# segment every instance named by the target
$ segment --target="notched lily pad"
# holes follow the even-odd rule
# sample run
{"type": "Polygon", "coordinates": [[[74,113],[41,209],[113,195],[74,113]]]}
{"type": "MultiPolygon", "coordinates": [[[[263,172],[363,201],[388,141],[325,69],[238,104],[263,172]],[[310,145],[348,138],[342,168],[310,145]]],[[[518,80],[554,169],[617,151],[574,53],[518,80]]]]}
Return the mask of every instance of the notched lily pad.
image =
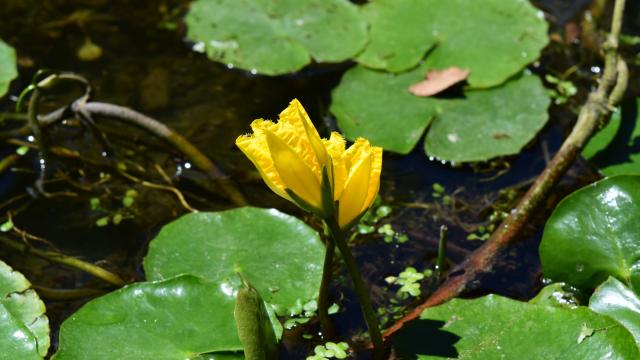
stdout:
{"type": "Polygon", "coordinates": [[[468,80],[471,87],[484,88],[498,85],[519,72],[528,64],[537,59],[541,50],[547,43],[547,25],[539,10],[535,9],[528,1],[512,0],[446,0],[376,0],[363,6],[362,13],[371,25],[370,42],[363,53],[358,56],[357,61],[366,66],[393,72],[406,71],[418,65],[428,51],[426,62],[429,68],[441,69],[453,66],[469,69],[471,74],[468,80]]]}
{"type": "Polygon", "coordinates": [[[525,73],[497,88],[465,92],[465,99],[451,100],[431,97],[423,98],[412,95],[408,90],[409,86],[423,79],[427,67],[423,65],[406,73],[393,74],[367,69],[361,66],[354,67],[345,74],[340,84],[332,93],[331,111],[336,117],[340,128],[351,141],[360,136],[368,138],[372,143],[391,151],[403,154],[409,153],[420,140],[425,129],[430,124],[425,143],[426,154],[439,159],[454,162],[482,161],[501,156],[516,154],[530,141],[545,124],[548,118],[547,109],[550,99],[541,82],[535,75],[525,73]]]}
{"type": "Polygon", "coordinates": [[[433,122],[427,133],[425,144],[425,150],[427,154],[436,158],[454,162],[468,162],[481,161],[501,156],[517,154],[544,126],[548,119],[547,109],[551,101],[539,78],[535,75],[525,74],[499,87],[481,91],[468,91],[465,99],[442,100],[442,111],[433,122]]]}
{"type": "Polygon", "coordinates": [[[14,49],[2,41],[0,39],[0,97],[4,96],[8,90],[10,82],[17,77],[16,54],[14,49]]]}
{"type": "Polygon", "coordinates": [[[265,300],[275,305],[280,313],[295,305],[297,300],[307,300],[315,297],[318,291],[321,277],[324,254],[324,247],[317,233],[302,221],[273,209],[262,209],[245,207],[226,211],[213,213],[200,212],[186,215],[166,225],[150,244],[148,254],[144,261],[144,268],[148,280],[164,279],[181,274],[192,274],[222,284],[227,287],[232,287],[230,279],[234,279],[239,271],[259,292],[265,300]]]}
{"type": "Polygon", "coordinates": [[[336,117],[340,128],[349,140],[354,140],[358,137],[364,137],[368,139],[375,145],[391,151],[403,154],[409,153],[415,146],[422,136],[426,127],[430,124],[439,103],[435,98],[420,98],[409,93],[408,88],[413,84],[423,80],[426,70],[421,68],[408,72],[397,74],[389,73],[368,69],[362,66],[356,66],[345,73],[338,87],[333,90],[330,110],[336,117]]]}
{"type": "Polygon", "coordinates": [[[397,335],[394,341],[401,358],[433,359],[445,357],[463,359],[562,359],[566,358],[585,359],[637,359],[640,354],[631,334],[609,317],[598,314],[585,307],[571,309],[525,303],[494,295],[490,295],[478,299],[470,300],[455,299],[444,304],[424,311],[420,318],[397,335]]]}
{"type": "MultiPolygon", "coordinates": [[[[235,301],[234,294],[225,294],[218,284],[188,275],[161,281],[132,284],[89,302],[68,318],[62,325],[60,331],[60,343],[58,351],[53,358],[57,360],[66,359],[182,359],[198,358],[202,353],[221,352],[221,358],[242,358],[241,355],[224,353],[232,351],[242,351],[242,346],[238,337],[233,313],[235,301]]],[[[215,354],[201,357],[217,359],[219,355],[215,354]]]]}
{"type": "Polygon", "coordinates": [[[356,6],[345,0],[198,0],[193,3],[185,20],[188,26],[188,38],[196,43],[194,49],[206,52],[210,59],[232,66],[268,75],[276,75],[296,71],[310,63],[312,59],[321,62],[339,62],[354,56],[364,47],[367,41],[367,24],[359,15],[356,6]]]}
{"type": "Polygon", "coordinates": [[[640,215],[640,176],[622,175],[602,180],[578,190],[561,201],[547,222],[540,246],[540,257],[545,277],[558,281],[563,281],[583,289],[593,289],[610,276],[614,277],[635,289],[640,289],[640,282],[638,278],[640,261],[640,223],[638,219],[640,215]]]}
{"type": "Polygon", "coordinates": [[[31,286],[30,282],[21,274],[13,269],[5,263],[0,260],[0,303],[1,307],[0,314],[2,326],[0,330],[0,349],[11,349],[16,352],[14,358],[38,358],[43,357],[47,354],[50,343],[49,334],[49,322],[45,312],[45,306],[31,286]],[[12,336],[11,329],[22,336],[12,336]]]}

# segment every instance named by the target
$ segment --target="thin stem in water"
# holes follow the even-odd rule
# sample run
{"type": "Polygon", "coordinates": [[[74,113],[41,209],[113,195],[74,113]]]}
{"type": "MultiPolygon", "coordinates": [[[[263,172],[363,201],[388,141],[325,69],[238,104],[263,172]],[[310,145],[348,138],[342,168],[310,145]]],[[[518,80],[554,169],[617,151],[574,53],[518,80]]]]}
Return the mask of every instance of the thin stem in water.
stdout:
{"type": "Polygon", "coordinates": [[[323,338],[326,340],[332,339],[336,333],[328,313],[329,303],[329,289],[332,277],[333,263],[335,252],[335,245],[334,240],[330,237],[328,237],[326,242],[325,255],[323,267],[323,271],[318,300],[318,312],[323,338]]]}
{"type": "Polygon", "coordinates": [[[383,342],[378,321],[374,312],[368,291],[359,270],[355,259],[348,246],[343,232],[335,218],[329,218],[326,221],[330,234],[341,253],[348,270],[354,286],[365,321],[367,325],[373,346],[376,359],[383,359],[385,354],[383,342]]]}
{"type": "Polygon", "coordinates": [[[441,225],[440,230],[440,235],[438,247],[438,256],[436,266],[436,276],[439,281],[441,276],[444,271],[446,260],[446,248],[448,232],[448,227],[445,225],[441,225]]]}

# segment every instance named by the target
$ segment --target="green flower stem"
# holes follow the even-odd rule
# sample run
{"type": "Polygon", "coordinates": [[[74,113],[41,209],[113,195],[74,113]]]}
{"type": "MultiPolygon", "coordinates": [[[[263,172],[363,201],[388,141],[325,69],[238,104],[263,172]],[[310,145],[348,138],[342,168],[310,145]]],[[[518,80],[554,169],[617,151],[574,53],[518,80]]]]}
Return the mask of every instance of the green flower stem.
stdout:
{"type": "Polygon", "coordinates": [[[328,227],[330,234],[341,253],[350,275],[360,304],[363,315],[367,325],[374,349],[374,354],[376,359],[384,359],[384,346],[378,322],[372,306],[368,291],[357,266],[356,261],[347,245],[344,233],[337,222],[335,218],[325,220],[328,227]]]}
{"type": "Polygon", "coordinates": [[[328,237],[326,243],[325,255],[323,267],[323,271],[319,294],[318,301],[318,314],[324,340],[329,340],[333,338],[335,334],[334,328],[328,313],[329,303],[329,288],[332,276],[333,265],[333,261],[335,253],[335,244],[332,237],[328,237]]]}

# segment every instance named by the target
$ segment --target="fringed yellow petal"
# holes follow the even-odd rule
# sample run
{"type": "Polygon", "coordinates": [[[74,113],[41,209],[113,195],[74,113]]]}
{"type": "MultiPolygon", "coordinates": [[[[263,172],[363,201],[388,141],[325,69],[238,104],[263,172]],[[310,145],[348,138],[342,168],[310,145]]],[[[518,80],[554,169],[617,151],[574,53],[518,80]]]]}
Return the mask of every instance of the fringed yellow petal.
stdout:
{"type": "Polygon", "coordinates": [[[267,132],[271,132],[286,143],[294,152],[298,154],[301,159],[313,172],[320,182],[321,177],[321,168],[318,163],[316,154],[309,142],[308,142],[304,132],[300,133],[294,124],[286,121],[282,121],[275,123],[267,120],[259,119],[251,123],[252,130],[257,134],[263,134],[267,132]]]}
{"type": "Polygon", "coordinates": [[[378,147],[372,147],[371,150],[372,155],[371,164],[371,170],[369,186],[366,199],[364,203],[362,211],[365,211],[369,209],[373,203],[379,190],[380,184],[380,178],[382,167],[382,156],[383,152],[382,148],[378,147]]]}
{"type": "Polygon", "coordinates": [[[320,169],[324,166],[331,170],[329,156],[316,129],[303,106],[297,99],[293,99],[285,110],[280,113],[280,121],[288,123],[296,127],[297,131],[305,135],[316,156],[320,169]]]}
{"type": "Polygon", "coordinates": [[[361,213],[367,194],[365,190],[369,188],[372,160],[372,154],[366,154],[354,164],[350,170],[343,193],[339,201],[339,212],[338,216],[339,224],[342,228],[346,226],[358,217],[361,213]]]}
{"type": "Polygon", "coordinates": [[[323,139],[323,144],[326,148],[331,159],[333,170],[334,192],[334,200],[338,200],[342,194],[346,181],[348,173],[343,157],[345,152],[345,139],[337,132],[332,132],[329,140],[323,139]]]}
{"type": "Polygon", "coordinates": [[[346,150],[343,156],[347,170],[350,171],[349,169],[358,162],[360,158],[370,151],[370,145],[369,141],[363,138],[357,138],[355,142],[346,150]]]}
{"type": "Polygon", "coordinates": [[[286,194],[284,185],[277,172],[270,154],[269,151],[265,136],[262,134],[261,136],[255,135],[245,135],[241,136],[236,139],[236,144],[241,151],[245,154],[258,170],[263,180],[272,191],[284,198],[291,201],[290,197],[286,194]]]}
{"type": "Polygon", "coordinates": [[[300,157],[296,151],[289,146],[286,142],[271,131],[265,131],[268,147],[275,167],[285,187],[293,192],[303,200],[314,208],[321,209],[322,204],[320,183],[314,173],[300,157]]]}

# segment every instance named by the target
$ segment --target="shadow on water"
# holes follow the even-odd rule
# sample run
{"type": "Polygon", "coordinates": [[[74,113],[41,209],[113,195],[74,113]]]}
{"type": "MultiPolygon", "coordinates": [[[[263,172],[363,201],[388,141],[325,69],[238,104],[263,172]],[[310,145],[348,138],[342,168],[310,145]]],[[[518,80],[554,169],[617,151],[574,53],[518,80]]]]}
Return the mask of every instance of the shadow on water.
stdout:
{"type": "Polygon", "coordinates": [[[456,342],[460,340],[459,336],[443,329],[445,322],[432,320],[420,319],[406,325],[393,339],[393,344],[396,351],[396,355],[403,360],[417,360],[419,355],[423,355],[436,356],[448,358],[454,358],[458,357],[458,352],[454,346],[456,342]]]}

